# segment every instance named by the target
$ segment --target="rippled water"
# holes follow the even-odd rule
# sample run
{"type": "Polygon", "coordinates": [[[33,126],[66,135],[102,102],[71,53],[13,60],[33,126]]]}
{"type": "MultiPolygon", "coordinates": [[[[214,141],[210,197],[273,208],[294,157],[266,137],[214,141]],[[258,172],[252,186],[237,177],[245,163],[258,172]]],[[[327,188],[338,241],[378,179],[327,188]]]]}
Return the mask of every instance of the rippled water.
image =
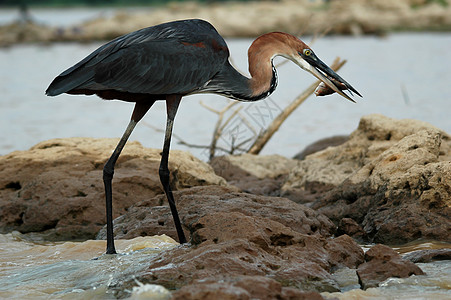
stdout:
{"type": "MultiPolygon", "coordinates": [[[[130,240],[117,240],[116,245],[119,255],[104,255],[105,241],[96,241],[53,243],[35,243],[19,233],[14,233],[0,235],[0,299],[14,298],[23,299],[114,299],[113,288],[120,282],[138,273],[146,268],[146,261],[160,252],[175,247],[179,244],[167,236],[141,237],[130,240]]],[[[340,299],[451,299],[451,261],[437,261],[430,263],[419,263],[418,265],[427,275],[413,276],[403,279],[391,278],[382,283],[379,288],[372,288],[365,291],[360,290],[354,271],[335,274],[335,278],[342,288],[343,293],[322,293],[327,297],[336,297],[340,299]]],[[[147,299],[168,299],[169,292],[162,287],[151,285],[140,287],[140,283],[136,282],[133,295],[137,296],[145,291],[147,299]]],[[[450,248],[449,244],[431,242],[396,248],[401,253],[406,253],[419,249],[450,248]]]]}
{"type": "MultiPolygon", "coordinates": [[[[451,299],[451,261],[447,260],[441,261],[434,261],[427,263],[416,263],[423,271],[426,275],[412,276],[405,278],[389,278],[383,282],[376,288],[369,288],[366,290],[361,290],[358,282],[358,278],[354,270],[339,270],[339,274],[335,276],[342,292],[330,293],[321,293],[326,297],[335,297],[341,300],[370,300],[394,299],[405,300],[444,300],[451,299]]],[[[397,247],[392,248],[400,254],[404,255],[414,251],[423,250],[451,248],[451,244],[443,242],[427,242],[416,241],[397,247]]],[[[372,245],[365,246],[362,247],[366,252],[372,245]]]]}
{"type": "Polygon", "coordinates": [[[341,300],[370,300],[394,299],[405,300],[446,300],[451,299],[451,261],[438,261],[430,263],[416,263],[424,271],[426,275],[412,276],[405,278],[390,278],[381,283],[379,287],[375,288],[370,288],[366,290],[354,289],[341,293],[322,293],[326,297],[335,297],[341,300]]]}
{"type": "MultiPolygon", "coordinates": [[[[146,261],[160,252],[174,247],[179,244],[167,236],[141,237],[130,240],[118,240],[116,244],[119,255],[104,255],[106,241],[69,242],[54,244],[36,244],[25,239],[18,233],[0,235],[0,299],[46,299],[50,297],[54,299],[103,299],[114,298],[109,287],[113,287],[122,280],[129,278],[146,268],[146,261]]],[[[155,299],[165,299],[164,295],[169,293],[154,288],[155,299]]],[[[139,288],[138,281],[135,288],[139,288]]]]}

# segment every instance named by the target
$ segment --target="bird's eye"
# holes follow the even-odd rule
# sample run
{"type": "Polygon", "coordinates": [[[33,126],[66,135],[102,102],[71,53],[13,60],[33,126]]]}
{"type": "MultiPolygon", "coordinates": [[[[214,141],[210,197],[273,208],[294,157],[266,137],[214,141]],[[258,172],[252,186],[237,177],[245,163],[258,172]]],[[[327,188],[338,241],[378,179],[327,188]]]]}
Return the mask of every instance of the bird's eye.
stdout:
{"type": "Polygon", "coordinates": [[[304,49],[303,52],[304,55],[306,56],[310,56],[312,52],[312,51],[308,49],[304,49]]]}

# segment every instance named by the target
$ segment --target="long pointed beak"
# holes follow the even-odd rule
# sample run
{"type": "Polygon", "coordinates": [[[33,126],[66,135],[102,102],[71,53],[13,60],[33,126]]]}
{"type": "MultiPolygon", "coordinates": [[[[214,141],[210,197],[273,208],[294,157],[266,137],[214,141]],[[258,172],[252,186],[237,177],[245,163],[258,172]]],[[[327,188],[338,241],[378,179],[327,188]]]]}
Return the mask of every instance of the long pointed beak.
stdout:
{"type": "Polygon", "coordinates": [[[350,101],[355,102],[353,99],[343,92],[343,90],[348,90],[352,96],[353,92],[362,98],[361,94],[346,81],[333,70],[318,58],[313,53],[308,57],[296,59],[296,63],[304,69],[312,74],[334,91],[350,101]],[[337,83],[342,85],[340,88],[337,83]],[[338,83],[333,82],[335,81],[338,83]]]}

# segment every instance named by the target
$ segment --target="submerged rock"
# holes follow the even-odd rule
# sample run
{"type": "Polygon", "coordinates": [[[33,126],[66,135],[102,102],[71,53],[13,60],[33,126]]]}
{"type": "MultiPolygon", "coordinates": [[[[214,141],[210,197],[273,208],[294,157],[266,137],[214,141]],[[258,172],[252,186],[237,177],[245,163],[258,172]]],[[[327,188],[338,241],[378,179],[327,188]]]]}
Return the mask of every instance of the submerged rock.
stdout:
{"type": "Polygon", "coordinates": [[[423,271],[413,263],[404,259],[390,247],[379,244],[374,246],[365,253],[365,262],[358,267],[357,274],[359,278],[359,282],[362,288],[365,289],[372,287],[377,287],[379,283],[391,277],[404,278],[413,275],[424,275],[423,271]]]}
{"type": "Polygon", "coordinates": [[[449,248],[444,248],[442,249],[431,249],[419,250],[411,252],[403,256],[403,259],[408,260],[414,263],[427,263],[436,260],[451,260],[451,249],[449,248]]]}
{"type": "MultiPolygon", "coordinates": [[[[0,157],[0,232],[19,231],[23,233],[32,232],[41,232],[48,240],[92,239],[105,223],[104,187],[102,177],[103,166],[118,142],[113,139],[71,138],[50,140],[38,144],[27,151],[16,151],[0,157]]],[[[150,198],[163,193],[158,174],[161,150],[144,148],[137,142],[129,142],[125,148],[117,163],[113,183],[113,215],[117,217],[125,212],[129,206],[144,199],[150,198]]],[[[172,172],[171,183],[176,189],[200,185],[226,185],[225,180],[215,174],[210,166],[183,151],[171,151],[169,167],[172,172]]]]}

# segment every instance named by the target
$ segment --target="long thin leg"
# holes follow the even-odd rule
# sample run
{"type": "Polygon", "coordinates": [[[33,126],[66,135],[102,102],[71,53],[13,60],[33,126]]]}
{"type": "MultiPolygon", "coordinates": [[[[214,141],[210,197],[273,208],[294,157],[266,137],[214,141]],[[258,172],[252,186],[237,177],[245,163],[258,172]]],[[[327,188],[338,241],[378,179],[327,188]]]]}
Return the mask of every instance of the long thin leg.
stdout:
{"type": "Polygon", "coordinates": [[[160,164],[159,171],[160,180],[162,184],[170,206],[178,236],[180,244],[186,243],[186,238],[184,234],[178,214],[174,198],[170,187],[169,176],[170,174],[168,166],[168,159],[173,125],[174,119],[182,96],[176,95],[171,95],[166,97],[167,113],[167,122],[163,149],[162,156],[160,164]]]}
{"type": "Polygon", "coordinates": [[[117,160],[120,154],[128,139],[136,125],[139,121],[150,108],[154,102],[152,102],[143,104],[141,103],[136,103],[132,117],[123,135],[115,149],[113,153],[105,165],[103,171],[103,179],[105,188],[106,206],[107,232],[107,243],[106,254],[116,254],[114,243],[113,223],[112,210],[112,181],[114,173],[114,167],[117,160]]]}

